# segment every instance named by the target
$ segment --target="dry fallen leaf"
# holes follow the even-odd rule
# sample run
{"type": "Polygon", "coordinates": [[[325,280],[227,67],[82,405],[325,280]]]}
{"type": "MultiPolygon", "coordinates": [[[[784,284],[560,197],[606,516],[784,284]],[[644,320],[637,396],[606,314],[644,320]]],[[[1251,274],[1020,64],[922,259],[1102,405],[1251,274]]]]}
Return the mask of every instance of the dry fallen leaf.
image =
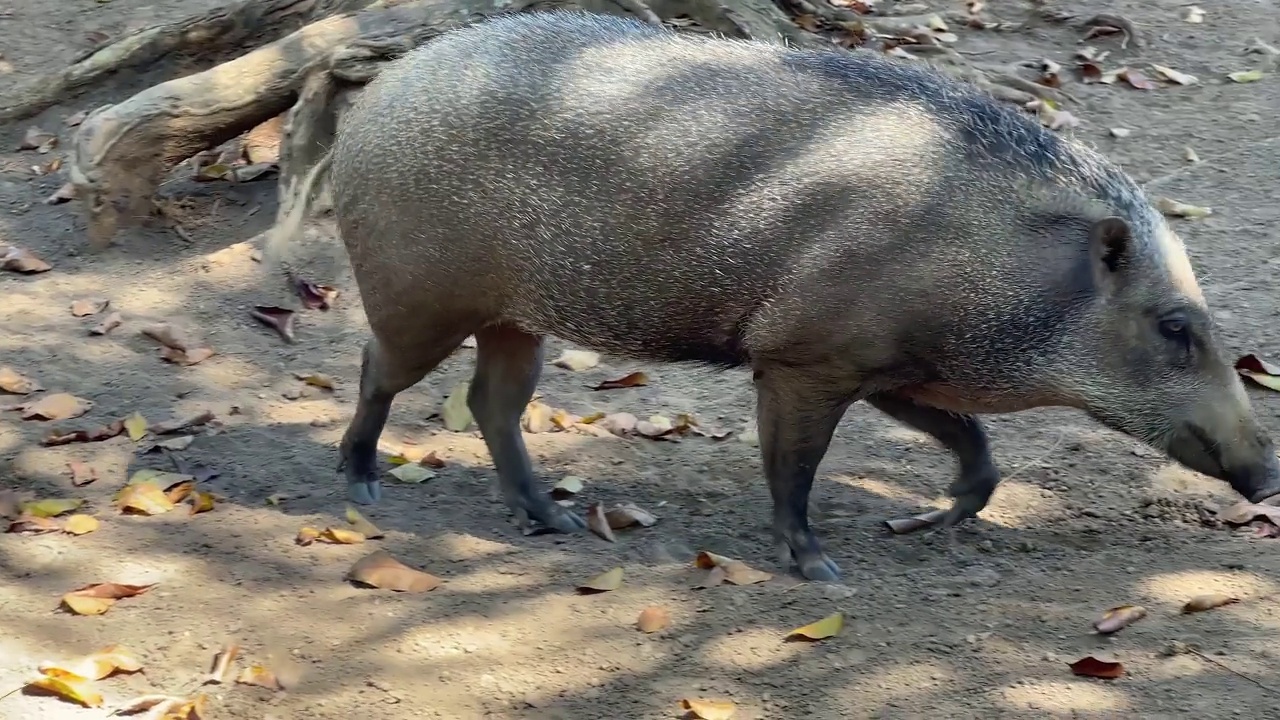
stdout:
{"type": "Polygon", "coordinates": [[[330,376],[318,373],[301,372],[299,373],[293,373],[295,377],[308,385],[331,391],[335,389],[335,382],[330,376]]]}
{"type": "Polygon", "coordinates": [[[589,594],[610,591],[618,589],[621,585],[623,578],[623,567],[615,567],[615,568],[596,576],[588,580],[577,587],[578,592],[582,594],[589,594]]]}
{"type": "Polygon", "coordinates": [[[1218,593],[1210,593],[1196,596],[1192,598],[1185,604],[1181,610],[1182,614],[1201,612],[1231,604],[1240,602],[1239,598],[1224,594],[1218,593]]]}
{"type": "Polygon", "coordinates": [[[527,432],[535,434],[550,432],[554,426],[552,419],[555,409],[544,403],[535,400],[528,403],[521,417],[521,427],[527,432]]]}
{"type": "Polygon", "coordinates": [[[600,357],[599,353],[590,351],[572,350],[564,350],[560,356],[553,361],[553,365],[566,369],[574,371],[580,371],[596,367],[599,363],[600,357]]]}
{"type": "Polygon", "coordinates": [[[180,365],[194,365],[207,359],[213,355],[214,351],[206,346],[199,345],[168,323],[156,323],[142,328],[140,332],[158,342],[163,346],[160,351],[161,358],[169,362],[180,365]]]}
{"type": "Polygon", "coordinates": [[[76,199],[77,195],[77,190],[75,184],[71,182],[66,182],[41,202],[47,205],[58,205],[76,199]]]}
{"type": "Polygon", "coordinates": [[[34,690],[50,693],[89,708],[97,708],[102,706],[104,701],[102,696],[93,686],[91,681],[86,678],[71,676],[59,676],[45,675],[28,683],[23,689],[27,691],[34,690]]]}
{"type": "Polygon", "coordinates": [[[181,350],[170,348],[161,348],[159,355],[163,360],[177,365],[186,366],[196,365],[213,356],[216,352],[210,347],[198,347],[181,350]]]}
{"type": "Polygon", "coordinates": [[[237,643],[227,643],[218,652],[214,658],[210,672],[206,676],[202,684],[221,684],[227,681],[232,664],[240,651],[237,643]]]}
{"type": "Polygon", "coordinates": [[[378,550],[357,561],[347,573],[346,579],[371,587],[396,591],[416,593],[427,592],[440,586],[443,581],[439,578],[430,574],[403,564],[384,550],[378,550]]]}
{"type": "Polygon", "coordinates": [[[1119,662],[1106,655],[1096,654],[1084,656],[1068,665],[1074,674],[1084,676],[1105,679],[1115,679],[1123,676],[1125,671],[1123,665],[1119,662]]]}
{"type": "Polygon", "coordinates": [[[424,482],[435,477],[436,473],[431,469],[420,464],[402,464],[388,471],[389,474],[402,482],[415,484],[424,482]]]}
{"type": "Polygon", "coordinates": [[[157,423],[150,426],[149,430],[152,434],[161,435],[174,433],[207,424],[215,420],[216,416],[212,411],[206,410],[196,414],[157,423]]]}
{"type": "Polygon", "coordinates": [[[83,317],[97,314],[105,309],[109,304],[109,300],[104,298],[90,298],[73,300],[70,306],[72,315],[76,317],[83,317]]]}
{"type": "Polygon", "coordinates": [[[649,381],[647,374],[641,371],[636,371],[615,380],[607,380],[594,386],[590,386],[592,390],[601,390],[627,388],[646,386],[649,381]]]}
{"type": "Polygon", "coordinates": [[[1228,524],[1237,526],[1248,524],[1256,520],[1262,519],[1280,526],[1280,507],[1274,505],[1262,503],[1239,502],[1217,512],[1217,518],[1228,524]]]}
{"type": "Polygon", "coordinates": [[[588,528],[597,535],[610,542],[616,542],[616,538],[613,533],[604,512],[603,505],[598,502],[590,504],[586,511],[585,520],[588,528]]]}
{"type": "Polygon", "coordinates": [[[89,330],[90,334],[96,336],[102,336],[107,334],[118,327],[124,322],[121,313],[117,312],[112,312],[105,317],[100,323],[89,330]]]}
{"type": "Polygon", "coordinates": [[[632,503],[626,503],[616,506],[604,513],[609,526],[614,529],[621,529],[635,525],[639,525],[643,527],[651,527],[660,519],[632,503]]]}
{"type": "Polygon", "coordinates": [[[123,420],[124,426],[129,438],[135,442],[141,439],[147,432],[149,425],[145,417],[136,411],[123,420]]]}
{"type": "Polygon", "coordinates": [[[109,715],[127,715],[149,710],[144,720],[204,720],[208,717],[205,708],[207,695],[198,693],[191,698],[162,695],[147,695],[128,700],[115,708],[109,715]]]}
{"type": "Polygon", "coordinates": [[[108,425],[86,430],[65,431],[55,429],[50,431],[46,437],[40,443],[45,446],[57,446],[80,442],[96,442],[106,440],[117,436],[124,432],[123,422],[118,420],[108,425]]]}
{"type": "Polygon", "coordinates": [[[1237,83],[1246,83],[1258,81],[1264,77],[1264,72],[1255,69],[1247,71],[1239,71],[1228,73],[1228,78],[1237,83]]]}
{"type": "Polygon", "coordinates": [[[637,619],[637,626],[642,632],[649,633],[656,632],[665,628],[670,624],[670,614],[665,608],[658,606],[651,606],[643,609],[637,619]]]}
{"type": "Polygon", "coordinates": [[[27,535],[35,535],[62,532],[63,528],[58,521],[52,518],[29,515],[20,515],[9,523],[6,532],[27,535]]]}
{"type": "Polygon", "coordinates": [[[945,517],[947,510],[935,510],[927,513],[906,518],[892,519],[883,521],[886,527],[895,534],[908,534],[935,525],[945,517]]]}
{"type": "Polygon", "coordinates": [[[442,405],[441,414],[445,428],[452,432],[461,432],[467,429],[473,422],[473,418],[467,403],[469,388],[469,381],[458,384],[442,405]]]}
{"type": "Polygon", "coordinates": [[[176,482],[165,488],[164,491],[166,498],[172,503],[176,505],[188,497],[195,491],[196,483],[194,479],[176,482]]]}
{"type": "Polygon", "coordinates": [[[635,431],[639,422],[635,415],[623,412],[625,413],[615,413],[607,415],[591,424],[598,426],[617,436],[624,436],[629,433],[635,431]]]}
{"type": "Polygon", "coordinates": [[[1157,209],[1166,216],[1179,217],[1191,219],[1206,217],[1212,214],[1212,209],[1208,207],[1203,207],[1186,204],[1162,196],[1157,198],[1154,203],[1157,209]]]}
{"type": "Polygon", "coordinates": [[[96,583],[79,588],[64,595],[60,601],[72,612],[79,615],[99,615],[104,613],[120,599],[137,596],[149,590],[155,584],[135,585],[112,583],[96,583]]]}
{"type": "Polygon", "coordinates": [[[1270,363],[1264,359],[1254,354],[1246,354],[1237,360],[1234,367],[1238,374],[1262,386],[1272,390],[1280,391],[1280,368],[1270,363]]]}
{"type": "Polygon", "coordinates": [[[66,393],[57,393],[44,396],[39,400],[20,406],[23,419],[33,419],[45,421],[55,421],[71,419],[84,415],[94,406],[94,402],[66,393]]]}
{"type": "Polygon", "coordinates": [[[584,479],[578,476],[572,475],[567,475],[554,484],[550,491],[552,498],[557,500],[566,499],[581,492],[584,487],[584,479]]]}
{"type": "Polygon", "coordinates": [[[162,487],[155,482],[147,481],[134,483],[132,481],[117,493],[116,500],[117,506],[121,511],[147,515],[161,514],[173,510],[175,506],[174,501],[169,498],[162,487]]]}
{"type": "Polygon", "coordinates": [[[326,527],[319,534],[317,538],[319,541],[331,544],[358,544],[363,543],[366,539],[364,535],[354,530],[339,528],[326,527]]]}
{"type": "Polygon", "coordinates": [[[273,330],[285,341],[292,344],[296,341],[294,326],[295,313],[291,310],[274,306],[254,306],[250,313],[252,317],[273,330]]]}
{"type": "Polygon", "coordinates": [[[1093,624],[1094,629],[1100,634],[1110,634],[1116,632],[1141,619],[1147,615],[1146,609],[1140,606],[1130,605],[1121,605],[1105,611],[1093,624]]]}
{"type": "Polygon", "coordinates": [[[43,389],[39,383],[20,374],[8,367],[0,367],[0,391],[11,394],[26,395],[43,389]]]}
{"type": "Polygon", "coordinates": [[[318,309],[324,311],[330,309],[331,305],[337,298],[339,291],[330,286],[315,284],[300,278],[293,279],[296,292],[302,301],[304,306],[309,309],[318,309]]]}
{"type": "Polygon", "coordinates": [[[1198,84],[1198,77],[1184,73],[1168,67],[1152,63],[1152,67],[1157,74],[1177,84],[1184,86],[1198,84]]]}
{"type": "Polygon", "coordinates": [[[1117,73],[1118,78],[1125,81],[1132,87],[1136,89],[1147,90],[1156,89],[1160,86],[1145,76],[1141,71],[1130,68],[1126,68],[1117,73]]]}
{"type": "Polygon", "coordinates": [[[680,701],[681,710],[686,710],[699,720],[729,720],[736,711],[736,706],[731,700],[710,700],[685,698],[680,701]]]}
{"type": "Polygon", "coordinates": [[[26,274],[35,274],[45,272],[52,269],[52,266],[28,250],[14,246],[10,246],[0,254],[0,269],[26,274]]]}
{"type": "Polygon", "coordinates": [[[300,529],[295,538],[295,543],[302,546],[310,545],[318,539],[320,535],[320,531],[312,527],[307,526],[300,529]]]}
{"type": "Polygon", "coordinates": [[[795,638],[804,638],[814,640],[819,640],[831,637],[838,634],[843,628],[844,617],[842,612],[836,612],[820,620],[793,630],[786,635],[786,639],[795,638]]]}
{"type": "Polygon", "coordinates": [[[190,508],[189,515],[193,515],[213,510],[215,506],[215,497],[212,493],[202,492],[197,490],[192,492],[190,496],[190,508]]]}
{"type": "Polygon", "coordinates": [[[97,518],[89,515],[81,514],[76,514],[67,518],[64,522],[63,528],[64,532],[74,535],[83,535],[94,531],[99,528],[100,524],[97,518]]]}
{"type": "Polygon", "coordinates": [[[70,498],[66,499],[49,499],[30,501],[22,503],[21,508],[23,513],[31,516],[49,518],[64,514],[77,509],[85,503],[84,499],[70,498]]]}
{"type": "Polygon", "coordinates": [[[752,568],[742,561],[730,558],[706,551],[700,551],[696,557],[694,563],[696,567],[711,570],[720,570],[723,574],[723,580],[735,585],[748,585],[766,581],[772,578],[772,574],[752,568]]]}
{"type": "Polygon", "coordinates": [[[80,461],[72,461],[68,463],[68,468],[70,472],[72,485],[76,487],[82,487],[92,483],[98,479],[96,469],[90,464],[80,461]]]}
{"type": "Polygon", "coordinates": [[[446,467],[446,462],[442,459],[438,457],[435,451],[431,451],[419,461],[419,464],[434,469],[440,469],[446,467]]]}
{"type": "Polygon", "coordinates": [[[56,134],[42,129],[37,126],[29,126],[25,132],[24,135],[17,148],[19,150],[26,150],[33,149],[45,154],[56,145],[58,139],[56,134]]]}
{"type": "Polygon", "coordinates": [[[385,537],[384,533],[378,529],[375,525],[363,516],[357,509],[347,504],[345,516],[348,523],[352,525],[354,530],[366,538],[371,539],[377,539],[385,537]]]}
{"type": "Polygon", "coordinates": [[[63,663],[44,662],[38,666],[38,670],[47,675],[70,675],[89,680],[99,680],[109,677],[117,672],[128,673],[138,672],[143,668],[142,664],[130,650],[117,645],[111,645],[87,656],[63,663]]]}
{"type": "Polygon", "coordinates": [[[235,682],[239,684],[252,685],[263,687],[276,691],[284,690],[284,686],[279,682],[274,673],[264,666],[255,664],[245,668],[236,678],[235,682]]]}
{"type": "Polygon", "coordinates": [[[1183,18],[1186,23],[1199,24],[1203,23],[1205,16],[1205,12],[1202,8],[1193,5],[1187,9],[1187,13],[1183,18]]]}

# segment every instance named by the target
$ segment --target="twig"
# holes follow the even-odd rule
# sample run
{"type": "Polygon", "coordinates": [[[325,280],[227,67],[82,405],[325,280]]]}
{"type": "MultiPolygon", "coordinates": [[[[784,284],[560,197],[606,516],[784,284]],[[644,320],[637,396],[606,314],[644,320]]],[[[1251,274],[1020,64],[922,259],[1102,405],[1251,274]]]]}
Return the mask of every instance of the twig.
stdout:
{"type": "Polygon", "coordinates": [[[1198,657],[1207,662],[1241,678],[1255,685],[1268,693],[1275,695],[1280,696],[1280,690],[1275,689],[1248,675],[1232,668],[1229,666],[1189,646],[1184,646],[1185,651],[1198,657]]]}

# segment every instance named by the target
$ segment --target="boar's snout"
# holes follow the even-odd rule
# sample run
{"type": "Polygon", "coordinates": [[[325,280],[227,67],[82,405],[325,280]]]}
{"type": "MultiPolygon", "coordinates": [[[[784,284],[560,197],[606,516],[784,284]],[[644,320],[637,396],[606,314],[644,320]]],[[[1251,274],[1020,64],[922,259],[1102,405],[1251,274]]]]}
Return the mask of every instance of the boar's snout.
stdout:
{"type": "Polygon", "coordinates": [[[1168,453],[1173,459],[1194,470],[1225,481],[1238,493],[1252,502],[1258,502],[1280,494],[1280,459],[1276,455],[1273,441],[1250,415],[1244,422],[1208,423],[1190,421],[1182,425],[1171,439],[1168,453]]]}

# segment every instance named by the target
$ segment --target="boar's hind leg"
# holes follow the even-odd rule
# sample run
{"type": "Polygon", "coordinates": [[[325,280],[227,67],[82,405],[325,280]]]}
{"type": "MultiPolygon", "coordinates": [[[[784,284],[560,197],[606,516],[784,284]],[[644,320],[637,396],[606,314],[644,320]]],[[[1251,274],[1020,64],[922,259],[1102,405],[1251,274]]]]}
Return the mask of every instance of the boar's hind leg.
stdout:
{"type": "Polygon", "coordinates": [[[416,353],[385,348],[375,337],[369,340],[363,348],[358,405],[343,438],[340,447],[341,460],[337,469],[344,471],[348,486],[348,499],[359,504],[374,504],[382,498],[376,459],[376,447],[396,395],[419,381],[457,348],[466,337],[465,333],[452,338],[442,338],[438,344],[425,344],[416,348],[416,353]]]}
{"type": "Polygon", "coordinates": [[[854,397],[853,391],[837,390],[816,380],[822,373],[807,373],[802,369],[770,366],[756,369],[758,431],[763,463],[773,501],[773,527],[782,562],[794,561],[805,578],[816,581],[834,581],[839,579],[839,568],[824,553],[816,536],[809,526],[807,516],[809,497],[817,468],[828,448],[836,426],[854,397]]]}
{"type": "Polygon", "coordinates": [[[527,527],[531,518],[560,532],[573,532],[586,528],[585,522],[575,514],[551,500],[550,496],[537,488],[531,463],[520,430],[520,418],[537,385],[544,359],[542,338],[508,326],[489,326],[476,333],[477,347],[476,369],[468,395],[468,403],[492,458],[499,480],[499,486],[506,503],[515,514],[517,523],[522,528],[527,527]]]}
{"type": "Polygon", "coordinates": [[[972,415],[957,414],[936,408],[920,405],[910,400],[888,394],[875,394],[865,399],[869,404],[897,420],[930,435],[955,455],[959,464],[959,475],[948,491],[954,503],[939,527],[947,528],[974,516],[986,506],[1000,479],[1000,474],[993,461],[986,433],[978,419],[972,415]]]}

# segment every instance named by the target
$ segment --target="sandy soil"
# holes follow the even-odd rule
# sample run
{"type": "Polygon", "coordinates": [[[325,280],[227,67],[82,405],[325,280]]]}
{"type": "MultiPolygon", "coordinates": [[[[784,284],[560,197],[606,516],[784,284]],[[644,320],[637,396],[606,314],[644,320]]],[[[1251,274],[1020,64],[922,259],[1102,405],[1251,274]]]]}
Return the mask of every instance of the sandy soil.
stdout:
{"type": "MultiPolygon", "coordinates": [[[[1070,412],[1040,411],[990,419],[998,461],[1009,478],[952,549],[943,537],[890,535],[880,522],[944,505],[953,461],[927,439],[862,406],[850,411],[821,470],[813,514],[817,529],[847,577],[842,585],[800,584],[775,564],[768,533],[769,506],[756,449],[740,439],[622,440],[559,432],[525,436],[548,482],[570,473],[588,480],[577,504],[634,502],[662,516],[654,528],[621,530],[616,545],[592,536],[520,535],[491,487],[493,472],[477,432],[446,432],[437,414],[446,395],[469,375],[473,351],[464,349],[397,402],[383,442],[386,451],[434,451],[447,465],[420,486],[390,483],[384,503],[366,513],[387,535],[360,545],[294,545],[299,527],[342,523],[344,495],[334,446],[353,410],[364,323],[352,283],[344,276],[334,311],[299,313],[297,345],[289,346],[248,316],[248,306],[272,300],[252,251],[275,207],[269,183],[187,185],[171,190],[191,242],[161,230],[132,232],[104,255],[88,255],[77,204],[41,205],[64,180],[26,169],[54,157],[13,151],[29,122],[0,129],[0,242],[30,248],[55,266],[43,275],[0,274],[0,363],[93,402],[88,415],[59,425],[88,428],[138,411],[154,422],[210,409],[222,423],[176,455],[221,473],[203,484],[223,498],[211,513],[120,516],[111,497],[137,469],[173,467],[126,438],[49,448],[38,444],[51,425],[0,413],[0,485],[30,497],[83,497],[102,527],[87,536],[0,534],[0,693],[19,686],[39,661],[73,657],[123,642],[143,659],[146,672],[99,682],[109,705],[143,693],[183,693],[195,687],[222,642],[237,640],[251,662],[284,653],[303,676],[287,693],[235,684],[208,686],[212,718],[671,718],[685,697],[733,699],[739,718],[1223,718],[1267,716],[1280,704],[1280,541],[1200,524],[1196,508],[1234,502],[1230,491],[1070,412]],[[356,588],[342,579],[351,564],[377,546],[445,580],[425,595],[356,588]],[[205,339],[218,354],[191,368],[165,364],[138,328],[161,320],[205,339]],[[63,592],[105,581],[158,584],[95,618],[57,612],[63,592]],[[741,559],[776,576],[762,584],[694,589],[703,576],[690,561],[702,549],[741,559]],[[1125,602],[1145,605],[1150,616],[1110,639],[1088,634],[1097,613],[1125,602]],[[1114,653],[1128,674],[1112,682],[1073,676],[1067,662],[1096,650],[1114,653]],[[104,338],[86,332],[103,317],[72,317],[71,301],[107,297],[125,324],[104,338]],[[786,631],[838,611],[847,617],[842,634],[817,643],[783,643],[786,631]],[[1208,592],[1232,593],[1245,601],[1201,615],[1176,614],[1188,597],[1208,592]],[[578,596],[575,585],[617,565],[626,571],[620,590],[578,596]],[[670,611],[671,627],[651,635],[637,631],[635,617],[650,604],[670,611]],[[294,372],[324,372],[338,381],[335,393],[303,388],[294,372]],[[92,464],[100,480],[74,488],[66,471],[72,460],[92,464]]],[[[1262,62],[1243,50],[1256,37],[1280,45],[1280,22],[1266,1],[1209,3],[1204,24],[1187,24],[1181,1],[1071,2],[1073,13],[1121,12],[1141,25],[1152,44],[1144,51],[1120,50],[1115,37],[1089,41],[1114,51],[1107,65],[1160,63],[1200,77],[1197,86],[1150,89],[1072,83],[1081,135],[1113,155],[1154,192],[1215,209],[1211,218],[1178,224],[1231,350],[1280,357],[1274,273],[1280,258],[1280,140],[1274,122],[1280,98],[1276,75],[1239,85],[1224,76],[1262,62]]],[[[740,432],[753,412],[749,378],[606,360],[581,373],[548,366],[540,389],[545,403],[574,413],[696,414],[740,432]],[[647,387],[594,393],[587,386],[637,369],[651,374],[647,387]]],[[[91,32],[111,32],[200,10],[209,0],[166,3],[11,0],[0,14],[0,93],[24,76],[69,61],[91,32]]],[[[1007,33],[960,30],[959,49],[1010,62],[1049,58],[1070,66],[1080,33],[1054,24],[1007,33]]],[[[0,716],[20,720],[103,717],[52,697],[13,694],[0,700],[0,716]]],[[[141,79],[51,110],[34,121],[69,138],[62,118],[141,87],[141,79]]],[[[1263,422],[1280,434],[1280,395],[1253,392],[1263,422]]],[[[994,15],[1020,21],[1026,4],[989,2],[994,15]]]]}

